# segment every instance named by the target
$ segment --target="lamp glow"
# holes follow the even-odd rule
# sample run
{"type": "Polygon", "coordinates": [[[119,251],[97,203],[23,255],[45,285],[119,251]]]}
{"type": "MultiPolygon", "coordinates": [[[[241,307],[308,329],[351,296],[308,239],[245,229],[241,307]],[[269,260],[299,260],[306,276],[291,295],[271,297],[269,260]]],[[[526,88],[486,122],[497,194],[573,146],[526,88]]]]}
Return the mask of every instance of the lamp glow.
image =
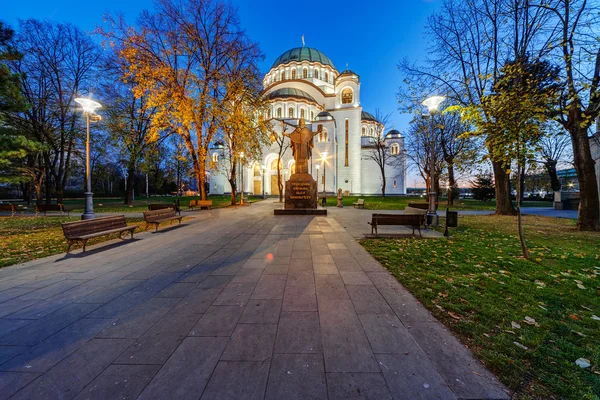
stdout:
{"type": "Polygon", "coordinates": [[[323,152],[322,155],[322,159],[326,159],[328,155],[328,152],[323,152]]]}
{"type": "Polygon", "coordinates": [[[100,108],[103,106],[101,104],[95,101],[88,98],[75,98],[74,101],[80,105],[81,105],[85,113],[93,114],[94,113],[96,109],[100,108]]]}
{"type": "Polygon", "coordinates": [[[446,97],[442,96],[431,96],[422,102],[422,106],[423,105],[427,107],[430,113],[434,113],[438,111],[439,107],[440,104],[444,101],[445,101],[446,97]]]}

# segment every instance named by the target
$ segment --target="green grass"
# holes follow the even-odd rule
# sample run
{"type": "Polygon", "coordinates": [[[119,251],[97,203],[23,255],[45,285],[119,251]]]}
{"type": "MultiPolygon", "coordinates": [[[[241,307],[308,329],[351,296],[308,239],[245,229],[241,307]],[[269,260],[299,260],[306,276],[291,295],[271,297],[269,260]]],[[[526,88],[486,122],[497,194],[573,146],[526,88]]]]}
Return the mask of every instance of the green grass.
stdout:
{"type": "Polygon", "coordinates": [[[522,259],[514,218],[493,216],[465,216],[459,218],[459,228],[452,230],[452,239],[423,240],[407,239],[369,239],[363,241],[364,247],[395,275],[412,293],[462,340],[513,392],[516,399],[597,399],[600,394],[600,303],[600,234],[575,231],[575,221],[531,216],[524,218],[526,236],[531,252],[531,261],[522,259]],[[574,363],[581,357],[590,360],[592,367],[584,370],[574,363]],[[526,317],[533,318],[536,322],[526,323],[526,317]],[[528,348],[523,350],[516,342],[528,348]]]}
{"type": "MultiPolygon", "coordinates": [[[[426,197],[411,197],[389,196],[382,198],[379,196],[346,196],[342,201],[344,206],[352,207],[355,202],[360,198],[365,199],[366,209],[377,210],[402,210],[410,203],[427,203],[426,197]]],[[[486,202],[469,199],[458,199],[454,201],[454,205],[449,208],[453,210],[478,210],[491,211],[495,210],[496,203],[495,200],[486,202]]],[[[525,201],[522,206],[525,207],[552,207],[552,202],[540,201],[525,201]]],[[[327,198],[327,206],[332,207],[337,205],[337,200],[335,196],[331,196],[327,198]]],[[[441,199],[439,203],[439,208],[443,211],[446,207],[446,199],[441,199]]]]}

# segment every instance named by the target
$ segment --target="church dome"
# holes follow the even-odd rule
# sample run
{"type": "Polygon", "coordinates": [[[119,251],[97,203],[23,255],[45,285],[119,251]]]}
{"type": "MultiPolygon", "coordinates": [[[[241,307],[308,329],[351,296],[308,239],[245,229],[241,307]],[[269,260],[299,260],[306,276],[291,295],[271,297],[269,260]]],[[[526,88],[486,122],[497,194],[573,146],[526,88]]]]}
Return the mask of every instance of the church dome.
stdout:
{"type": "Polygon", "coordinates": [[[324,65],[328,65],[335,69],[335,68],[331,60],[323,53],[316,49],[307,47],[299,47],[288,50],[282,54],[276,59],[271,68],[272,69],[280,65],[289,63],[293,61],[297,61],[298,62],[303,61],[316,62],[320,63],[324,65]]]}
{"type": "Polygon", "coordinates": [[[320,121],[326,121],[333,120],[333,117],[329,112],[323,111],[317,115],[317,120],[320,121]]]}
{"type": "Polygon", "coordinates": [[[361,120],[364,121],[369,121],[373,122],[380,123],[372,114],[368,113],[369,112],[362,111],[361,116],[361,120]]]}
{"type": "Polygon", "coordinates": [[[279,98],[292,98],[306,100],[311,102],[318,103],[311,95],[304,91],[299,89],[285,87],[287,88],[281,88],[276,90],[272,92],[267,95],[267,99],[271,100],[279,98]]]}
{"type": "Polygon", "coordinates": [[[389,139],[402,138],[402,137],[401,133],[397,130],[395,129],[390,130],[385,136],[385,139],[389,139]]]}

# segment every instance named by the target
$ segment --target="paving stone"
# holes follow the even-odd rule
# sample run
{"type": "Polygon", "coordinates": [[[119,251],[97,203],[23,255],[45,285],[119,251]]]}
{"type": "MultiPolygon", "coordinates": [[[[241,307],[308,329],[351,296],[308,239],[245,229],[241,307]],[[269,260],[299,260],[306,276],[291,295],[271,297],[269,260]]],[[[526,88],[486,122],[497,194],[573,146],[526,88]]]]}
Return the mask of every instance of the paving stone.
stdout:
{"type": "Polygon", "coordinates": [[[439,323],[412,322],[409,331],[423,350],[427,354],[434,366],[452,390],[460,398],[485,398],[502,399],[509,398],[495,377],[483,367],[481,363],[474,358],[470,351],[466,348],[439,323]]]}
{"type": "Polygon", "coordinates": [[[308,271],[308,272],[312,271],[312,259],[306,258],[292,258],[289,265],[290,266],[289,271],[292,272],[299,272],[308,271]]]}
{"type": "Polygon", "coordinates": [[[37,299],[21,300],[20,298],[16,298],[0,303],[0,318],[8,316],[22,309],[30,306],[41,301],[37,299]]]}
{"type": "Polygon", "coordinates": [[[176,273],[160,273],[136,287],[135,290],[153,295],[159,292],[173,282],[182,276],[184,274],[176,273]]]}
{"type": "Polygon", "coordinates": [[[245,305],[248,301],[257,283],[232,283],[227,286],[215,300],[212,305],[222,305],[241,306],[245,305]]]}
{"type": "Polygon", "coordinates": [[[291,258],[294,259],[311,259],[312,257],[312,253],[310,249],[310,247],[309,247],[305,249],[298,249],[294,248],[291,254],[291,258]]]}
{"type": "Polygon", "coordinates": [[[340,274],[343,280],[346,285],[373,285],[369,278],[364,272],[360,271],[346,271],[340,270],[340,274]]]}
{"type": "Polygon", "coordinates": [[[141,304],[151,298],[152,294],[153,293],[130,290],[121,295],[100,307],[86,317],[91,318],[99,318],[103,319],[110,318],[116,318],[125,313],[129,310],[141,304]]]}
{"type": "Polygon", "coordinates": [[[213,276],[211,275],[199,283],[198,287],[206,289],[224,289],[230,282],[233,276],[225,276],[221,275],[213,276]]]}
{"type": "Polygon", "coordinates": [[[0,338],[20,328],[33,322],[32,320],[27,320],[7,319],[0,319],[0,338]]]}
{"type": "Polygon", "coordinates": [[[37,289],[31,288],[18,287],[14,287],[6,290],[0,291],[0,303],[4,302],[13,298],[18,297],[36,290],[37,289]]]}
{"type": "Polygon", "coordinates": [[[197,283],[192,283],[174,282],[165,288],[155,295],[155,297],[172,298],[183,298],[187,296],[191,291],[197,287],[197,283]]]}
{"type": "Polygon", "coordinates": [[[0,339],[0,344],[8,345],[31,346],[35,345],[57,332],[83,317],[87,315],[99,306],[95,304],[72,304],[33,322],[1,338],[0,339]]]}
{"type": "Polygon", "coordinates": [[[271,362],[271,366],[265,399],[270,400],[277,400],[281,399],[292,400],[327,400],[327,392],[325,374],[322,355],[318,354],[274,354],[271,362]]]}
{"type": "Polygon", "coordinates": [[[0,370],[7,371],[36,372],[45,372],[77,350],[94,337],[95,335],[113,322],[112,320],[92,319],[82,318],[55,334],[49,337],[37,345],[30,348],[18,356],[0,365],[0,370]]]}
{"type": "Polygon", "coordinates": [[[270,364],[268,361],[262,362],[232,361],[220,361],[217,366],[207,386],[201,399],[210,400],[216,399],[223,400],[260,400],[264,398],[265,389],[268,377],[270,364]]]}
{"type": "MultiPolygon", "coordinates": [[[[327,373],[327,383],[329,398],[331,400],[364,400],[383,400],[387,399],[392,400],[392,396],[384,378],[381,373],[327,373]]],[[[399,398],[404,398],[401,391],[399,398]]]]}
{"type": "Polygon", "coordinates": [[[436,321],[429,311],[417,300],[411,296],[407,297],[398,295],[393,289],[387,289],[383,288],[380,292],[402,322],[409,324],[416,321],[425,322],[432,322],[436,321]]]}
{"type": "Polygon", "coordinates": [[[253,300],[251,299],[246,306],[242,315],[238,323],[278,323],[281,309],[282,301],[280,300],[253,300]]]}
{"type": "Polygon", "coordinates": [[[283,299],[286,283],[287,277],[282,275],[263,275],[260,279],[255,288],[251,296],[251,299],[259,299],[272,300],[283,299]]]}
{"type": "Polygon", "coordinates": [[[202,337],[187,337],[155,376],[138,398],[139,400],[152,399],[179,399],[198,398],[205,388],[227,343],[228,338],[202,337]]]}
{"type": "Polygon", "coordinates": [[[244,310],[244,307],[236,306],[211,306],[189,333],[189,336],[230,336],[234,330],[244,310]]]}
{"type": "Polygon", "coordinates": [[[98,335],[98,337],[109,338],[138,338],[144,334],[151,326],[177,304],[180,300],[176,298],[153,298],[133,309],[98,335]]]}
{"type": "Polygon", "coordinates": [[[4,371],[2,364],[14,358],[20,354],[23,353],[29,349],[29,347],[23,346],[0,346],[0,371],[4,371]]]}
{"type": "Polygon", "coordinates": [[[75,399],[78,400],[91,400],[96,399],[100,400],[111,399],[131,399],[136,398],[160,368],[160,366],[146,365],[111,365],[104,371],[82,391],[79,394],[75,399]]]}
{"type": "Polygon", "coordinates": [[[314,273],[318,275],[339,274],[339,271],[335,264],[322,264],[318,263],[320,264],[314,264],[313,267],[314,273]]]}
{"type": "Polygon", "coordinates": [[[358,315],[371,314],[385,314],[394,315],[394,311],[390,307],[381,295],[375,286],[371,285],[370,286],[364,285],[347,285],[346,287],[356,311],[358,315]]]}
{"type": "Polygon", "coordinates": [[[33,299],[44,300],[63,292],[69,289],[80,285],[86,281],[80,280],[63,280],[50,285],[36,290],[22,296],[20,296],[20,300],[29,300],[33,299]]]}
{"type": "Polygon", "coordinates": [[[26,400],[33,399],[72,399],[111,364],[114,359],[126,348],[132,343],[132,339],[94,339],[31,383],[17,393],[13,398],[26,400]]]}
{"type": "Polygon", "coordinates": [[[285,289],[285,294],[283,300],[283,304],[282,311],[317,311],[317,306],[316,295],[314,286],[290,286],[285,289]]]}
{"type": "Polygon", "coordinates": [[[37,378],[41,374],[37,373],[9,372],[4,372],[0,374],[0,400],[4,400],[7,399],[24,387],[37,378]]]}
{"type": "Polygon", "coordinates": [[[229,361],[265,361],[271,358],[277,330],[277,324],[238,324],[233,333],[229,342],[220,360],[229,361]]]}
{"type": "Polygon", "coordinates": [[[337,242],[333,242],[335,243],[327,243],[328,248],[331,250],[345,250],[346,248],[346,247],[343,243],[337,242]]]}
{"type": "Polygon", "coordinates": [[[192,314],[201,314],[206,312],[210,306],[223,290],[221,289],[212,289],[198,288],[193,290],[184,298],[170,311],[171,313],[192,314]]]}
{"type": "Polygon", "coordinates": [[[359,316],[364,330],[368,338],[374,353],[403,354],[407,352],[421,352],[420,348],[408,330],[395,315],[383,314],[368,314],[359,316]]]}
{"type": "Polygon", "coordinates": [[[235,275],[231,281],[231,283],[257,283],[260,279],[263,273],[263,269],[256,269],[242,269],[235,275]]]}
{"type": "Polygon", "coordinates": [[[37,289],[45,287],[55,283],[61,281],[71,278],[79,274],[72,273],[68,273],[60,272],[58,273],[53,273],[48,276],[44,277],[40,279],[35,279],[25,283],[21,284],[20,287],[29,288],[33,288],[37,289]]]}
{"type": "Polygon", "coordinates": [[[242,269],[249,268],[257,268],[261,269],[265,268],[267,263],[266,258],[260,257],[262,258],[252,258],[245,262],[242,268],[242,269]]]}
{"type": "Polygon", "coordinates": [[[277,353],[323,353],[319,316],[317,312],[282,312],[279,323],[274,352],[277,353]]]}
{"type": "MultiPolygon", "coordinates": [[[[330,254],[316,255],[313,254],[312,258],[313,264],[334,264],[334,262],[333,258],[330,254]]],[[[327,252],[329,253],[328,249],[327,252]]]]}
{"type": "Polygon", "coordinates": [[[315,286],[314,279],[314,275],[312,271],[294,272],[289,272],[286,283],[286,287],[295,286],[315,286]]]}
{"type": "Polygon", "coordinates": [[[264,270],[263,275],[287,275],[289,271],[289,264],[270,264],[266,266],[264,270]]]}
{"type": "Polygon", "coordinates": [[[230,262],[226,261],[225,263],[219,266],[213,271],[209,274],[214,275],[223,275],[234,276],[239,272],[241,271],[243,264],[244,263],[239,261],[235,262],[230,262]]]}
{"type": "Polygon", "coordinates": [[[325,359],[326,372],[380,372],[369,343],[351,301],[345,300],[326,300],[319,303],[319,313],[325,359]]]}
{"type": "Polygon", "coordinates": [[[177,278],[176,282],[183,283],[199,283],[204,281],[208,276],[212,274],[213,271],[207,270],[202,267],[195,267],[190,270],[186,272],[178,278],[177,278]]]}
{"type": "Polygon", "coordinates": [[[122,280],[112,284],[112,286],[105,288],[79,299],[75,302],[82,303],[86,303],[105,304],[115,299],[130,290],[134,288],[144,282],[141,280],[122,280]]]}

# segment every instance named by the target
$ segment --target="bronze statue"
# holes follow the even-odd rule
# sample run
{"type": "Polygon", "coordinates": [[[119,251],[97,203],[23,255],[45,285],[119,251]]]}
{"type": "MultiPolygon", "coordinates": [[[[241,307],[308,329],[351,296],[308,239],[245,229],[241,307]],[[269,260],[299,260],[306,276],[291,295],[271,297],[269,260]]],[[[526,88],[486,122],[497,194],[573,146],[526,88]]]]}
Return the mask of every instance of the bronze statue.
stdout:
{"type": "Polygon", "coordinates": [[[322,127],[320,124],[318,130],[315,134],[305,126],[304,118],[300,118],[298,127],[291,133],[286,135],[285,131],[285,127],[281,134],[289,138],[291,142],[292,152],[295,162],[295,173],[306,174],[308,173],[308,159],[310,159],[312,155],[312,149],[314,146],[313,138],[322,132],[322,127]]]}

